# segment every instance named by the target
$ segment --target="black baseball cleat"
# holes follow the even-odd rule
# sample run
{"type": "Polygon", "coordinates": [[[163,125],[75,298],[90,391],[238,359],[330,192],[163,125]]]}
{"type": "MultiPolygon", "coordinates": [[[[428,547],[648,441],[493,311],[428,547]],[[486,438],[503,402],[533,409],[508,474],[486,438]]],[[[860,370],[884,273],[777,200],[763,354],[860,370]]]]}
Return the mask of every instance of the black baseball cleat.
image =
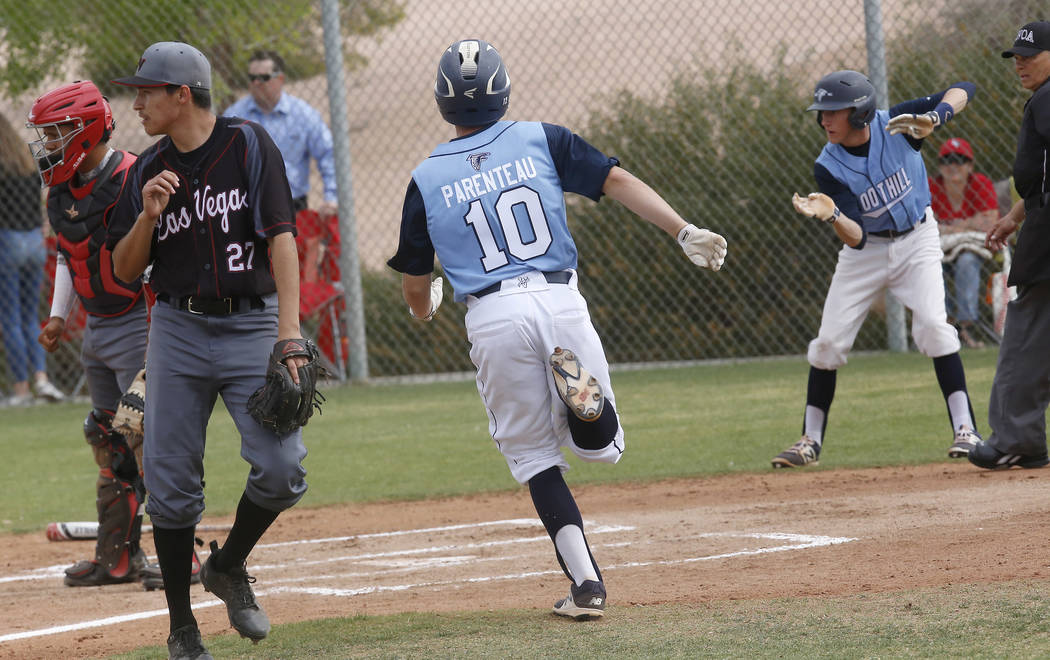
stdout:
{"type": "Polygon", "coordinates": [[[192,624],[181,627],[172,632],[167,639],[167,646],[170,660],[214,660],[202,643],[201,635],[197,626],[192,624]]]}
{"type": "Polygon", "coordinates": [[[586,580],[578,587],[573,583],[570,588],[569,596],[557,602],[552,610],[554,614],[571,618],[577,621],[584,621],[603,617],[606,604],[606,590],[601,582],[586,580]]]}
{"type": "Polygon", "coordinates": [[[250,585],[255,582],[255,578],[247,574],[245,564],[225,572],[218,570],[215,566],[215,558],[218,552],[217,541],[211,541],[211,554],[203,566],[200,575],[201,583],[207,592],[211,592],[226,604],[228,616],[231,625],[241,636],[257,642],[265,638],[270,630],[270,622],[264,610],[258,605],[250,585]]]}
{"type": "Polygon", "coordinates": [[[1008,469],[1015,466],[1028,469],[1045,467],[1050,461],[1046,450],[1038,455],[1009,454],[1001,452],[982,441],[977,441],[974,446],[969,452],[967,458],[974,465],[985,469],[994,470],[1008,469]]]}

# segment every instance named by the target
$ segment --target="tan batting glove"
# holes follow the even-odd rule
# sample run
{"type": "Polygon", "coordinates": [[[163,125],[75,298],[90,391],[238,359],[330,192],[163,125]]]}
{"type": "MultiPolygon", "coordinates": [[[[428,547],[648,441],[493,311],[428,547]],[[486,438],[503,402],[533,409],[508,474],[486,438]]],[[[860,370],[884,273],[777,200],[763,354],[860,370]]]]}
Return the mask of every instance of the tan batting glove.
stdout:
{"type": "Polygon", "coordinates": [[[840,212],[832,199],[824,193],[813,192],[806,197],[801,197],[798,193],[794,193],[792,199],[792,204],[797,212],[810,217],[814,217],[824,222],[833,223],[839,218],[840,212]]]}
{"type": "Polygon", "coordinates": [[[707,268],[713,271],[718,271],[723,264],[727,251],[727,243],[725,238],[720,235],[705,229],[699,228],[692,224],[688,224],[678,233],[677,240],[687,257],[695,264],[703,268],[707,268]]]}
{"type": "Polygon", "coordinates": [[[437,277],[431,284],[431,308],[429,313],[423,317],[417,317],[410,307],[409,310],[412,317],[425,322],[430,321],[436,313],[443,299],[443,277],[437,277]]]}
{"type": "Polygon", "coordinates": [[[885,129],[892,135],[906,133],[916,139],[922,139],[930,135],[940,123],[940,116],[935,112],[931,111],[921,115],[911,114],[902,114],[890,119],[885,129]]]}

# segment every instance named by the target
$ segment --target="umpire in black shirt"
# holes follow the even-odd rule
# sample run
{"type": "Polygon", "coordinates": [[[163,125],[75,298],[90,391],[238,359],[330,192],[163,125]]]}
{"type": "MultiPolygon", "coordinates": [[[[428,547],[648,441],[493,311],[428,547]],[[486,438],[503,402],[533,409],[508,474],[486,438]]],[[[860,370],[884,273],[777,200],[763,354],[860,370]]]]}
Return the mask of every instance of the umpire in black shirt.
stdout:
{"type": "Polygon", "coordinates": [[[1003,58],[1012,58],[1022,86],[1033,94],[1026,104],[1019,134],[1013,172],[1015,186],[1022,199],[987,233],[986,243],[990,249],[1001,250],[1009,236],[1020,227],[1008,284],[1017,287],[1018,297],[1010,303],[989,404],[989,424],[993,431],[987,441],[978,443],[968,456],[972,463],[985,469],[1003,469],[1011,467],[1038,468],[1048,464],[1045,416],[1050,400],[1050,288],[1050,176],[1046,165],[1050,160],[1050,48],[1050,21],[1034,21],[1021,27],[1011,48],[1002,53],[1003,58]]]}

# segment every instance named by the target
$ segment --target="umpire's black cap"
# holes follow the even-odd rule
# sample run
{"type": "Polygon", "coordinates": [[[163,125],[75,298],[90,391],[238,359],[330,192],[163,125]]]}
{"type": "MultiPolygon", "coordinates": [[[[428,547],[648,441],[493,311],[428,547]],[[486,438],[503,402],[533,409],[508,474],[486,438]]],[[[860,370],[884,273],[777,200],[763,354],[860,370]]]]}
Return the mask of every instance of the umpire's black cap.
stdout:
{"type": "Polygon", "coordinates": [[[112,80],[113,83],[135,87],[156,87],[168,85],[185,85],[189,87],[204,90],[211,90],[211,67],[206,57],[195,47],[179,42],[159,42],[151,45],[143,53],[134,76],[112,80]]]}
{"type": "Polygon", "coordinates": [[[1042,51],[1050,50],[1050,21],[1034,21],[1026,24],[1019,29],[1013,46],[1009,49],[1002,52],[1002,58],[1010,58],[1015,55],[1030,56],[1038,55],[1042,51]]]}

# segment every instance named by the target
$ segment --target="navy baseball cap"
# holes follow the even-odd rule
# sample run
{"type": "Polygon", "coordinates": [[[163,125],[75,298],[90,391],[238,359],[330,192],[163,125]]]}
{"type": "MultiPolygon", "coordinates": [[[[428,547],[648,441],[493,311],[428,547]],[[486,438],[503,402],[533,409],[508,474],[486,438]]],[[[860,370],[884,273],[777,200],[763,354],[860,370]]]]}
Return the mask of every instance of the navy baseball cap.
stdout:
{"type": "Polygon", "coordinates": [[[1050,51],[1050,21],[1034,21],[1026,24],[1019,29],[1013,47],[1002,52],[1002,58],[1010,58],[1015,55],[1030,56],[1038,55],[1042,51],[1050,51]]]}
{"type": "Polygon", "coordinates": [[[168,85],[185,85],[195,89],[211,90],[211,67],[206,57],[197,49],[187,44],[179,42],[159,42],[153,44],[146,49],[140,59],[134,76],[112,80],[113,83],[135,87],[156,87],[168,85]]]}

